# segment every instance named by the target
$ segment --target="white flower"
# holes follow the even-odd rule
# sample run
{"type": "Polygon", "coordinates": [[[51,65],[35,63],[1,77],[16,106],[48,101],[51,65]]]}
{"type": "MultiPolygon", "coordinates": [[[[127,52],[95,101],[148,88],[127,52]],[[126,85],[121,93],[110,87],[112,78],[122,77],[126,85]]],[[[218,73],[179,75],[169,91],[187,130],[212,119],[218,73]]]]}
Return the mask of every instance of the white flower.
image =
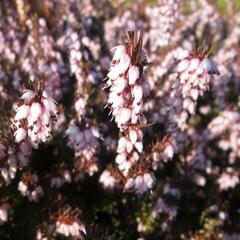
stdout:
{"type": "Polygon", "coordinates": [[[33,102],[31,106],[30,113],[32,120],[35,121],[42,115],[42,109],[41,105],[37,102],[33,102]]]}
{"type": "Polygon", "coordinates": [[[22,141],[22,140],[26,138],[27,134],[26,130],[22,128],[20,128],[16,130],[14,134],[15,138],[15,141],[18,143],[22,141]]]}
{"type": "Polygon", "coordinates": [[[143,177],[144,179],[144,181],[149,189],[151,189],[153,186],[156,180],[154,175],[150,173],[145,173],[143,177]]]}
{"type": "Polygon", "coordinates": [[[138,67],[133,65],[131,65],[128,72],[129,78],[129,83],[130,85],[134,85],[137,80],[138,79],[140,74],[139,71],[138,67]]]}
{"type": "Polygon", "coordinates": [[[176,68],[176,72],[181,73],[187,69],[189,65],[189,60],[187,59],[185,59],[179,63],[176,68]]]}
{"type": "Polygon", "coordinates": [[[123,54],[124,54],[126,53],[126,49],[124,45],[120,45],[112,49],[114,51],[115,49],[114,57],[113,55],[113,60],[120,60],[118,59],[122,58],[123,54]]]}
{"type": "Polygon", "coordinates": [[[129,178],[126,183],[125,185],[125,189],[129,189],[133,187],[135,183],[135,180],[133,178],[129,178]]]}
{"type": "Polygon", "coordinates": [[[9,205],[6,203],[5,203],[1,205],[0,208],[0,225],[4,225],[3,224],[8,221],[8,215],[9,205]]]}
{"type": "Polygon", "coordinates": [[[132,129],[129,131],[129,135],[130,141],[133,143],[131,144],[135,144],[138,138],[138,134],[136,130],[132,129]]]}
{"type": "Polygon", "coordinates": [[[99,182],[103,184],[104,188],[113,188],[115,186],[116,180],[111,174],[109,171],[105,170],[101,175],[99,181],[99,182]]]}
{"type": "Polygon", "coordinates": [[[30,111],[30,107],[27,105],[23,105],[17,109],[17,112],[15,116],[15,120],[18,120],[23,119],[28,117],[30,111]]]}
{"type": "Polygon", "coordinates": [[[85,171],[89,173],[89,175],[91,175],[98,170],[98,168],[96,164],[97,160],[97,159],[96,155],[99,149],[99,143],[98,138],[100,138],[101,137],[99,131],[100,130],[96,127],[88,124],[83,125],[81,131],[79,127],[79,126],[76,125],[74,121],[71,121],[66,133],[68,136],[69,142],[69,146],[73,148],[75,152],[76,161],[76,165],[82,167],[79,170],[85,171]]]}
{"type": "Polygon", "coordinates": [[[172,145],[170,144],[168,144],[164,150],[164,155],[168,158],[170,159],[173,158],[174,153],[174,149],[172,145]]]}
{"type": "Polygon", "coordinates": [[[25,184],[21,181],[20,181],[18,185],[18,190],[21,192],[23,196],[26,196],[28,189],[27,185],[25,184]]]}
{"type": "Polygon", "coordinates": [[[132,109],[126,108],[122,108],[122,109],[116,117],[116,121],[121,125],[123,125],[127,123],[131,118],[132,111],[130,110],[132,109]]]}
{"type": "Polygon", "coordinates": [[[127,155],[124,153],[120,154],[117,155],[115,160],[117,164],[121,164],[125,161],[127,160],[127,155]]]}
{"type": "Polygon", "coordinates": [[[22,94],[21,99],[24,99],[22,100],[28,101],[32,99],[36,96],[34,92],[31,90],[25,90],[23,96],[22,94]]]}
{"type": "Polygon", "coordinates": [[[140,103],[143,97],[143,90],[142,86],[138,85],[135,85],[133,88],[133,92],[132,92],[134,100],[135,101],[139,103],[139,101],[140,103]]]}
{"type": "Polygon", "coordinates": [[[119,65],[117,66],[119,74],[123,74],[126,70],[127,71],[130,65],[131,61],[130,56],[126,53],[127,54],[123,54],[120,59],[119,65]]]}
{"type": "Polygon", "coordinates": [[[197,58],[193,58],[189,63],[188,69],[187,69],[189,73],[193,73],[199,66],[200,64],[200,60],[197,58]]]}

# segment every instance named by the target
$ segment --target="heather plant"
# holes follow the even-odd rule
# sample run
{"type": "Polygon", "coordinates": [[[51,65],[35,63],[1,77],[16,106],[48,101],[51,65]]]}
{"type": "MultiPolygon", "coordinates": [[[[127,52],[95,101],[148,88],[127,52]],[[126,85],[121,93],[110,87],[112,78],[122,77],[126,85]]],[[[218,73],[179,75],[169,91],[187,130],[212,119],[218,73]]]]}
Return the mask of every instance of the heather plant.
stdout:
{"type": "Polygon", "coordinates": [[[0,239],[33,240],[77,239],[86,240],[164,239],[171,240],[231,240],[240,239],[240,94],[240,63],[239,59],[240,41],[240,6],[237,0],[197,0],[120,1],[104,0],[1,0],[0,5],[0,225],[0,239]]]}

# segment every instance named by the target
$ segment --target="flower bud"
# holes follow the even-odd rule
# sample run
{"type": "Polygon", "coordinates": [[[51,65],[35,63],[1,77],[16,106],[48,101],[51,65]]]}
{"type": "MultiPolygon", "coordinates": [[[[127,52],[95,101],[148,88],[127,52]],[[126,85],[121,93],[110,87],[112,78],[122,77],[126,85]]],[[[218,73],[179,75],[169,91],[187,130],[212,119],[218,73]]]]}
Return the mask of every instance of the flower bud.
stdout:
{"type": "Polygon", "coordinates": [[[18,143],[22,141],[22,140],[26,138],[27,134],[26,130],[22,128],[20,128],[16,130],[14,134],[15,138],[15,141],[18,143]]]}

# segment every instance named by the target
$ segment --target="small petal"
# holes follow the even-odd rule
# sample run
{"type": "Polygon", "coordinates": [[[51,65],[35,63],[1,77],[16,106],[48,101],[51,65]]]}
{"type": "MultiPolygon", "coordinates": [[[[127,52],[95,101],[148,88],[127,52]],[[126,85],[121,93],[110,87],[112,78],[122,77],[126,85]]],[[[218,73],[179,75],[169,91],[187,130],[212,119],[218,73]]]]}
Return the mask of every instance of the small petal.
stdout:
{"type": "Polygon", "coordinates": [[[199,67],[200,61],[198,58],[193,58],[190,62],[190,64],[188,68],[189,73],[190,72],[193,72],[199,67]]]}
{"type": "Polygon", "coordinates": [[[33,103],[32,104],[30,110],[30,114],[32,118],[33,121],[36,121],[42,114],[42,108],[40,104],[41,103],[35,102],[33,103]]]}
{"type": "Polygon", "coordinates": [[[30,107],[27,105],[23,105],[17,109],[17,112],[15,116],[15,120],[18,120],[23,119],[28,117],[30,111],[30,107]]]}
{"type": "Polygon", "coordinates": [[[143,97],[143,88],[139,85],[135,85],[133,89],[132,96],[133,94],[134,101],[139,102],[140,102],[143,97]]]}
{"type": "Polygon", "coordinates": [[[155,182],[155,178],[153,174],[147,173],[145,173],[143,177],[144,177],[144,180],[148,188],[152,188],[155,182]]]}
{"type": "Polygon", "coordinates": [[[131,144],[135,144],[137,140],[138,136],[137,131],[133,129],[131,130],[130,130],[129,135],[130,141],[133,143],[131,144]]]}
{"type": "Polygon", "coordinates": [[[128,54],[124,54],[121,58],[119,63],[118,66],[119,73],[122,74],[126,72],[130,65],[131,61],[130,56],[128,54]]]}
{"type": "Polygon", "coordinates": [[[129,83],[130,85],[134,85],[136,81],[139,77],[139,68],[137,66],[131,65],[133,66],[130,66],[128,73],[129,79],[129,83]]]}
{"type": "Polygon", "coordinates": [[[26,101],[28,101],[36,96],[34,92],[31,90],[25,90],[24,94],[21,96],[21,100],[22,99],[26,101]]]}
{"type": "Polygon", "coordinates": [[[16,130],[14,134],[15,138],[15,141],[18,143],[22,141],[22,140],[26,138],[27,134],[26,130],[22,128],[20,128],[16,130]]]}
{"type": "Polygon", "coordinates": [[[185,59],[181,61],[176,67],[176,72],[180,73],[186,70],[188,67],[190,63],[189,60],[185,59]]]}
{"type": "Polygon", "coordinates": [[[143,150],[143,143],[141,142],[136,142],[134,145],[140,154],[143,150]]]}
{"type": "Polygon", "coordinates": [[[126,183],[125,185],[125,189],[129,189],[133,187],[135,182],[133,178],[129,178],[126,183]]]}
{"type": "Polygon", "coordinates": [[[124,125],[125,124],[131,119],[131,115],[132,113],[131,109],[127,108],[123,108],[116,119],[116,120],[120,125],[124,125]]]}
{"type": "Polygon", "coordinates": [[[114,60],[118,60],[123,56],[121,55],[126,54],[126,49],[124,45],[120,45],[116,47],[111,50],[115,50],[115,52],[113,58],[114,60]]]}
{"type": "Polygon", "coordinates": [[[181,50],[181,52],[180,50],[177,56],[177,59],[180,60],[181,60],[185,59],[189,57],[189,51],[185,50],[181,50]]]}
{"type": "Polygon", "coordinates": [[[202,63],[203,68],[209,73],[212,74],[219,74],[219,72],[215,63],[214,63],[209,59],[207,58],[203,60],[202,63]]]}

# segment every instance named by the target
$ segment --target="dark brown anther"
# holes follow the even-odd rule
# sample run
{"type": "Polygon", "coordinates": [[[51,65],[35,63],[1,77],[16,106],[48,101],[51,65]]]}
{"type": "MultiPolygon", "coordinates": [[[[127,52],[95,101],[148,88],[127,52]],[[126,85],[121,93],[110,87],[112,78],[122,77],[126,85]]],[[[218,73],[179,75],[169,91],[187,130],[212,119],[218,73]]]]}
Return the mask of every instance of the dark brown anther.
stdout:
{"type": "Polygon", "coordinates": [[[139,62],[141,61],[141,56],[143,41],[143,34],[141,31],[138,35],[136,32],[132,31],[128,31],[127,34],[127,40],[125,40],[122,38],[123,45],[126,47],[128,55],[131,57],[131,63],[134,65],[141,67],[147,65],[147,61],[145,59],[143,62],[139,62]]]}
{"type": "Polygon", "coordinates": [[[211,56],[210,50],[211,52],[212,44],[212,43],[207,44],[206,40],[203,40],[201,43],[199,39],[195,39],[195,48],[193,52],[191,54],[192,57],[198,57],[196,58],[203,59],[205,57],[209,57],[210,54],[211,56]]]}

